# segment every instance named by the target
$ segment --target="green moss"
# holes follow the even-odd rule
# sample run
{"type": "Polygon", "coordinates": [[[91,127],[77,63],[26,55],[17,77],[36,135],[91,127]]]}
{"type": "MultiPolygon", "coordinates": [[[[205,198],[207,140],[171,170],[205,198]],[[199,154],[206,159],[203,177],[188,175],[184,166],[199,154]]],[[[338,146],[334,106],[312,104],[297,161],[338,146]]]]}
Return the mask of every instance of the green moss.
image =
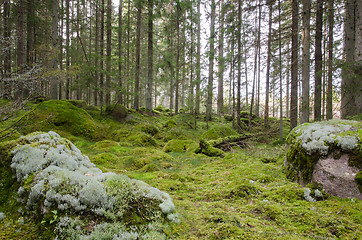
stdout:
{"type": "Polygon", "coordinates": [[[202,136],[203,138],[207,140],[216,139],[233,135],[237,135],[237,132],[236,132],[232,129],[226,126],[216,126],[206,131],[202,136]]]}
{"type": "Polygon", "coordinates": [[[172,119],[168,120],[164,125],[164,127],[168,128],[168,129],[176,127],[177,125],[176,121],[172,119]]]}
{"type": "Polygon", "coordinates": [[[360,191],[362,194],[362,171],[361,171],[357,173],[355,177],[355,180],[358,185],[360,191]]]}
{"type": "Polygon", "coordinates": [[[166,153],[157,149],[147,148],[141,147],[140,147],[133,149],[130,153],[131,155],[136,156],[142,158],[148,158],[152,160],[161,161],[173,161],[175,160],[173,157],[166,153]]]}
{"type": "Polygon", "coordinates": [[[93,139],[100,139],[104,137],[102,130],[101,125],[97,124],[91,116],[84,110],[76,107],[67,101],[59,100],[51,100],[39,104],[38,107],[34,110],[32,118],[28,120],[27,124],[21,131],[26,134],[35,131],[43,131],[58,130],[70,133],[70,134],[74,135],[87,137],[93,139]]]}
{"type": "Polygon", "coordinates": [[[131,129],[121,128],[116,130],[111,133],[111,138],[115,141],[125,141],[128,137],[132,135],[132,131],[131,129]]]}
{"type": "Polygon", "coordinates": [[[199,146],[196,148],[195,153],[201,153],[206,155],[210,157],[224,157],[224,152],[221,150],[217,148],[212,147],[208,142],[202,139],[199,142],[199,146]]]}
{"type": "Polygon", "coordinates": [[[119,161],[119,157],[111,153],[101,153],[91,157],[90,160],[98,166],[107,167],[111,167],[118,164],[116,163],[119,161]]]}
{"type": "Polygon", "coordinates": [[[157,140],[153,138],[154,137],[150,135],[142,132],[137,132],[139,133],[135,133],[127,138],[129,139],[127,140],[131,141],[134,146],[144,147],[145,146],[158,146],[158,144],[157,140]]]}
{"type": "Polygon", "coordinates": [[[124,107],[124,106],[117,104],[113,104],[111,105],[107,105],[105,109],[105,113],[108,115],[112,116],[116,121],[124,121],[127,116],[128,113],[127,108],[124,107]]]}
{"type": "Polygon", "coordinates": [[[159,129],[155,126],[150,124],[145,124],[137,126],[138,129],[143,132],[151,135],[152,136],[157,135],[155,134],[159,133],[159,129]]]}
{"type": "Polygon", "coordinates": [[[87,106],[88,106],[86,102],[87,101],[81,100],[75,100],[71,99],[73,100],[64,100],[67,101],[75,106],[79,108],[81,108],[85,110],[87,110],[87,106]]]}
{"type": "Polygon", "coordinates": [[[98,142],[89,148],[100,150],[109,150],[113,147],[117,147],[120,146],[119,143],[111,140],[103,140],[98,142]]]}
{"type": "Polygon", "coordinates": [[[142,172],[154,172],[159,170],[159,167],[155,164],[151,163],[146,165],[139,170],[142,172]]]}
{"type": "Polygon", "coordinates": [[[197,143],[195,141],[191,140],[184,140],[172,139],[164,146],[163,151],[168,152],[181,152],[194,151],[196,148],[197,147],[197,143]]]}

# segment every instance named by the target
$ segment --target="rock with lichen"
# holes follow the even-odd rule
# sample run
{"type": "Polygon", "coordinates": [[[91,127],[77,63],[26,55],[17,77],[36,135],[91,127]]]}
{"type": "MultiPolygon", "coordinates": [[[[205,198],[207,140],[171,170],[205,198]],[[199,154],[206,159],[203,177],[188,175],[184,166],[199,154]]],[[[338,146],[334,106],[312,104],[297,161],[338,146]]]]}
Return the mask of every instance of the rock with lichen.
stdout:
{"type": "Polygon", "coordinates": [[[342,120],[331,120],[322,122],[306,123],[295,128],[289,135],[287,139],[287,148],[286,152],[285,165],[287,172],[287,177],[291,179],[299,182],[303,185],[313,182],[319,183],[327,193],[339,197],[353,197],[362,199],[361,188],[358,179],[358,174],[362,169],[362,146],[361,142],[362,132],[362,122],[342,120]]]}

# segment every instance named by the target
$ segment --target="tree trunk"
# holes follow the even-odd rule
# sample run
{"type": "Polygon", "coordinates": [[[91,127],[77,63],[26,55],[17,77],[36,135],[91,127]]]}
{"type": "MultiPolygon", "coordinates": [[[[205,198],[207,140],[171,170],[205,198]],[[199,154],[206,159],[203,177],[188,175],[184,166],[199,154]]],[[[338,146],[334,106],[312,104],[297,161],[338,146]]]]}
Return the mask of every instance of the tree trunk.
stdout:
{"type": "Polygon", "coordinates": [[[106,105],[109,105],[111,102],[111,55],[112,51],[111,47],[112,29],[111,30],[112,16],[112,0],[108,0],[107,5],[107,41],[106,51],[107,57],[107,66],[106,87],[106,92],[105,101],[106,105]]]}
{"type": "Polygon", "coordinates": [[[316,18],[316,22],[315,51],[315,89],[314,110],[314,120],[316,121],[320,121],[321,119],[321,92],[322,86],[321,82],[322,76],[322,38],[323,16],[323,1],[318,1],[317,4],[316,18]]]}
{"type": "Polygon", "coordinates": [[[264,125],[267,126],[269,125],[269,91],[270,79],[271,51],[272,31],[272,3],[270,2],[268,3],[269,7],[269,23],[268,42],[268,46],[267,63],[266,82],[265,102],[264,121],[264,125]]]}
{"type": "MultiPolygon", "coordinates": [[[[26,58],[25,51],[25,30],[24,26],[25,20],[25,11],[24,0],[17,0],[17,4],[16,8],[17,12],[16,20],[17,18],[16,31],[16,39],[17,43],[16,54],[16,63],[17,69],[15,70],[19,73],[21,73],[23,69],[25,62],[25,56],[26,58]]],[[[19,78],[15,88],[15,98],[18,99],[23,97],[24,86],[23,79],[19,78]]]]}
{"type": "Polygon", "coordinates": [[[141,35],[141,24],[142,8],[142,4],[141,0],[137,0],[137,16],[136,35],[136,58],[135,75],[135,79],[134,98],[134,109],[138,110],[139,108],[139,100],[140,72],[140,55],[141,35]]]}
{"type": "Polygon", "coordinates": [[[328,0],[329,5],[328,24],[329,28],[328,33],[328,73],[327,85],[326,110],[326,118],[329,119],[333,119],[333,115],[332,94],[332,88],[333,78],[332,80],[333,74],[333,37],[334,17],[334,0],[328,0]]]}
{"type": "Polygon", "coordinates": [[[148,79],[147,83],[146,104],[146,109],[152,111],[152,103],[153,77],[153,0],[148,0],[148,79]]]}
{"type": "Polygon", "coordinates": [[[302,44],[303,48],[302,59],[302,97],[300,125],[304,123],[309,122],[309,93],[310,71],[310,22],[311,4],[310,0],[303,0],[303,8],[302,19],[303,29],[302,44]]]}
{"type": "Polygon", "coordinates": [[[201,0],[198,0],[197,5],[197,51],[196,56],[197,54],[196,68],[196,90],[195,109],[195,113],[197,116],[200,112],[200,104],[201,94],[200,90],[201,80],[201,14],[200,10],[201,0]]]}
{"type": "MultiPolygon", "coordinates": [[[[52,68],[57,70],[58,66],[58,61],[57,63],[58,55],[57,57],[58,50],[58,12],[59,4],[58,0],[53,0],[52,11],[52,43],[55,54],[56,53],[53,59],[52,64],[52,68]]],[[[50,95],[51,99],[58,99],[58,83],[57,78],[56,76],[52,76],[51,80],[50,89],[50,95]]]]}
{"type": "Polygon", "coordinates": [[[280,97],[279,101],[280,107],[280,117],[279,115],[280,120],[279,133],[280,137],[280,141],[284,140],[283,139],[283,93],[282,95],[283,91],[282,66],[282,42],[281,23],[281,13],[282,15],[281,8],[281,0],[278,0],[278,20],[279,28],[278,32],[279,38],[279,79],[280,86],[279,84],[280,97]]]}
{"type": "Polygon", "coordinates": [[[238,19],[237,38],[237,43],[238,47],[237,60],[238,61],[237,68],[238,73],[237,78],[237,97],[236,95],[237,101],[236,111],[237,121],[237,131],[241,133],[241,121],[240,117],[241,105],[241,59],[241,48],[242,50],[241,41],[241,34],[242,16],[241,18],[242,12],[242,1],[238,0],[238,19]]]}
{"type": "Polygon", "coordinates": [[[119,0],[119,4],[118,21],[118,79],[119,77],[118,82],[119,89],[118,96],[120,103],[124,104],[123,99],[123,91],[122,72],[122,33],[123,23],[122,19],[123,11],[123,0],[119,0]]]}
{"type": "Polygon", "coordinates": [[[66,80],[65,93],[65,97],[66,99],[70,99],[70,77],[68,73],[69,72],[70,62],[70,0],[66,0],[66,69],[67,73],[66,80]]]}
{"type": "Polygon", "coordinates": [[[100,44],[99,48],[100,67],[99,72],[100,70],[99,79],[99,90],[100,88],[99,97],[100,105],[102,106],[104,103],[104,72],[103,74],[104,66],[104,10],[104,0],[101,0],[100,13],[100,41],[99,39],[100,44]]]}
{"type": "Polygon", "coordinates": [[[261,29],[262,7],[261,0],[259,0],[259,8],[258,27],[258,37],[257,41],[258,51],[258,68],[257,85],[256,102],[255,109],[255,113],[258,117],[260,114],[260,77],[261,69],[260,71],[261,53],[261,29]]]}
{"type": "Polygon", "coordinates": [[[98,104],[99,98],[98,100],[99,93],[98,89],[99,71],[99,67],[98,69],[99,64],[99,60],[98,56],[99,50],[99,14],[100,16],[99,9],[99,0],[96,0],[96,4],[95,9],[96,7],[95,32],[95,60],[94,58],[95,64],[95,70],[94,89],[93,95],[94,99],[94,103],[96,107],[98,104]]]}
{"type": "Polygon", "coordinates": [[[176,1],[176,36],[177,40],[176,53],[176,72],[175,91],[175,114],[178,114],[179,106],[179,94],[180,68],[180,47],[181,49],[180,40],[180,10],[181,12],[180,2],[178,1],[176,1]]]}
{"type": "Polygon", "coordinates": [[[215,35],[215,25],[216,7],[215,0],[211,0],[211,13],[210,34],[210,43],[209,58],[209,72],[207,90],[207,96],[206,113],[206,117],[207,121],[211,120],[212,110],[212,104],[213,92],[212,94],[213,88],[213,75],[214,69],[213,71],[214,59],[215,51],[214,47],[215,35]]]}
{"type": "Polygon", "coordinates": [[[291,69],[291,91],[290,116],[291,120],[290,125],[290,129],[292,129],[297,126],[298,114],[298,1],[296,0],[292,0],[292,46],[291,69]]]}
{"type": "Polygon", "coordinates": [[[224,4],[223,0],[220,0],[219,4],[220,14],[219,38],[219,42],[218,65],[218,88],[217,107],[217,111],[219,114],[223,113],[224,105],[224,97],[223,93],[224,89],[223,84],[224,78],[223,80],[224,68],[224,18],[224,4]]]}
{"type": "MultiPolygon", "coordinates": [[[[3,4],[4,6],[3,18],[4,28],[5,53],[4,54],[4,74],[5,78],[10,77],[11,73],[11,34],[10,13],[10,0],[5,0],[3,4]]],[[[12,84],[9,82],[5,81],[3,86],[4,92],[3,97],[6,99],[11,99],[12,97],[12,93],[11,95],[12,89],[12,84]]]]}
{"type": "Polygon", "coordinates": [[[34,42],[35,20],[35,13],[34,8],[35,8],[34,4],[36,4],[32,1],[27,0],[27,53],[27,65],[30,66],[34,63],[34,42]]]}

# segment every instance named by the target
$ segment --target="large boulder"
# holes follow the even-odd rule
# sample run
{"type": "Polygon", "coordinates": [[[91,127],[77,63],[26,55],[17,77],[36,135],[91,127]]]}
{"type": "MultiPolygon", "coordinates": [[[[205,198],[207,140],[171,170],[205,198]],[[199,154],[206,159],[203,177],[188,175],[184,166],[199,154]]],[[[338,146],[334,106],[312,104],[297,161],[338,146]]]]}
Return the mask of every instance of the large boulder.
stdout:
{"type": "MultiPolygon", "coordinates": [[[[54,132],[43,133],[37,132],[10,142],[0,144],[0,162],[2,167],[0,177],[0,191],[9,195],[6,199],[19,198],[21,212],[29,212],[36,215],[42,222],[46,222],[50,215],[57,214],[56,225],[51,222],[47,227],[56,230],[56,239],[68,239],[68,234],[73,233],[71,239],[97,239],[100,230],[105,227],[103,234],[107,234],[111,237],[101,239],[121,239],[114,236],[121,236],[129,229],[135,229],[134,233],[141,236],[147,233],[135,230],[146,230],[156,221],[163,221],[167,219],[174,221],[178,221],[174,213],[175,208],[170,195],[141,181],[110,172],[104,173],[98,168],[75,146],[69,140],[62,138],[54,132]],[[2,191],[5,186],[14,192],[2,191]]],[[[9,202],[4,198],[1,204],[9,202]]],[[[148,231],[153,231],[150,227],[148,231]]]]}
{"type": "Polygon", "coordinates": [[[362,169],[362,146],[361,142],[362,134],[362,122],[342,120],[332,120],[323,122],[307,123],[297,127],[290,133],[287,139],[287,146],[285,164],[287,172],[287,177],[304,185],[311,183],[318,183],[323,187],[326,192],[332,195],[343,198],[349,197],[362,199],[361,187],[358,178],[358,174],[362,169]]]}

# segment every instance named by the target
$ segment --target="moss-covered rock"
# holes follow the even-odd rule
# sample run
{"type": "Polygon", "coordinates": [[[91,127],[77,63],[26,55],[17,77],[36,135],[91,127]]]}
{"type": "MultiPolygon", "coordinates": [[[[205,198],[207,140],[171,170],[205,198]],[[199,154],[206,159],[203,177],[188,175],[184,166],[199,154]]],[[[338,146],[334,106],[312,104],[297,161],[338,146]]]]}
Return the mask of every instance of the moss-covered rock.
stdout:
{"type": "Polygon", "coordinates": [[[110,105],[107,105],[105,111],[106,114],[112,116],[115,120],[120,121],[124,121],[127,116],[128,112],[127,108],[119,104],[114,104],[110,105]]]}
{"type": "Polygon", "coordinates": [[[355,180],[358,185],[360,192],[362,192],[362,171],[361,171],[357,173],[355,177],[355,180]]]}
{"type": "MultiPolygon", "coordinates": [[[[307,123],[296,127],[289,135],[287,139],[287,149],[285,161],[285,165],[287,169],[287,177],[297,181],[305,185],[309,183],[313,180],[320,181],[324,180],[326,175],[334,175],[333,178],[346,184],[350,180],[337,177],[341,171],[351,172],[346,175],[348,175],[360,168],[362,160],[361,141],[362,123],[357,121],[337,120],[332,120],[323,122],[307,123]],[[316,167],[318,162],[318,169],[316,167]],[[327,168],[332,170],[326,170],[327,168]]],[[[346,186],[339,186],[342,188],[346,186]]]]}
{"type": "MultiPolygon", "coordinates": [[[[174,218],[175,207],[169,195],[140,181],[132,179],[126,176],[112,173],[104,173],[99,169],[69,141],[52,132],[47,133],[34,133],[16,140],[0,144],[1,182],[0,187],[2,200],[4,195],[14,195],[25,205],[23,213],[30,212],[35,216],[35,220],[46,224],[46,228],[59,239],[70,239],[87,238],[91,236],[96,239],[101,236],[109,235],[110,228],[114,223],[118,226],[117,231],[112,232],[112,237],[118,236],[122,237],[121,229],[133,229],[133,234],[142,229],[142,234],[148,234],[147,226],[174,218]],[[3,190],[12,190],[12,194],[3,190]],[[11,180],[10,185],[5,179],[11,180]]],[[[116,160],[116,156],[109,154],[102,154],[94,158],[95,161],[111,161],[116,160]]],[[[0,203],[3,210],[3,204],[8,204],[8,198],[0,203]]],[[[155,168],[151,165],[145,168],[145,172],[155,168]]]]}
{"type": "Polygon", "coordinates": [[[163,151],[166,152],[184,152],[193,151],[197,148],[197,144],[195,141],[191,140],[184,140],[172,139],[164,146],[163,151]]]}
{"type": "Polygon", "coordinates": [[[80,108],[87,110],[87,106],[88,106],[86,102],[87,101],[81,100],[75,100],[71,99],[73,100],[65,100],[63,101],[67,101],[77,107],[80,108]]]}
{"type": "Polygon", "coordinates": [[[154,125],[148,124],[141,124],[143,125],[138,125],[136,128],[143,132],[151,135],[152,136],[157,135],[155,134],[159,133],[159,129],[154,125]]]}
{"type": "Polygon", "coordinates": [[[88,112],[83,109],[77,107],[67,101],[59,100],[51,100],[40,103],[33,112],[31,118],[27,120],[25,127],[21,129],[21,133],[26,134],[36,131],[41,131],[58,130],[63,132],[67,132],[73,135],[80,136],[84,136],[88,138],[95,139],[100,139],[104,138],[104,136],[101,125],[95,122],[88,112]]]}
{"type": "Polygon", "coordinates": [[[202,138],[199,142],[199,146],[195,149],[195,153],[201,153],[206,155],[210,157],[224,157],[224,152],[218,148],[212,147],[212,145],[203,139],[202,138]]]}
{"type": "Polygon", "coordinates": [[[217,126],[212,128],[211,128],[205,132],[202,136],[204,139],[209,140],[221,138],[233,135],[237,135],[237,132],[236,132],[232,129],[226,126],[217,126]]]}
{"type": "Polygon", "coordinates": [[[134,146],[142,147],[149,146],[158,146],[158,143],[156,139],[152,136],[143,132],[137,132],[135,133],[134,133],[127,138],[134,146]]]}

